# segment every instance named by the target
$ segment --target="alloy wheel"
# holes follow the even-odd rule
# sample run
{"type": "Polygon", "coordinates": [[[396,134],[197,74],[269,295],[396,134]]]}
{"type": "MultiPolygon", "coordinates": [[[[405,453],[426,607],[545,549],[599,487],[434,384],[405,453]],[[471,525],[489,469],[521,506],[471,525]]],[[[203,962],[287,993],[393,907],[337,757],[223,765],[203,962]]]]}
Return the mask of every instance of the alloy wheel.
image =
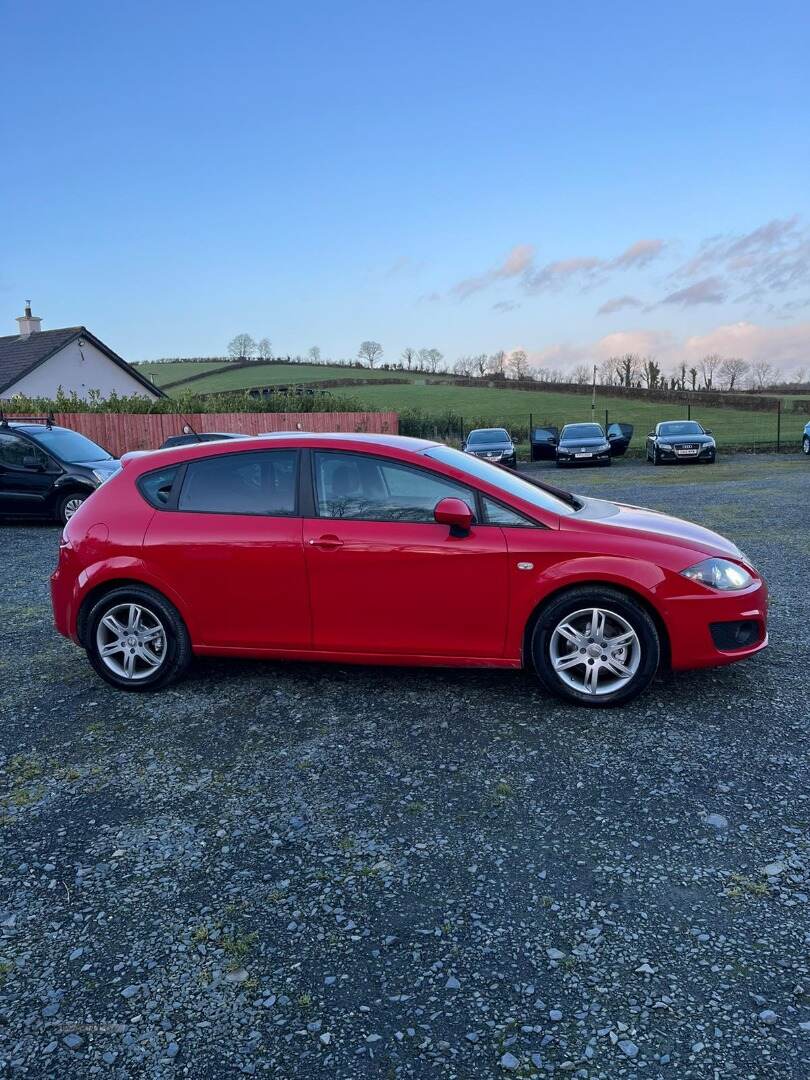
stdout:
{"type": "Polygon", "coordinates": [[[560,679],[572,689],[580,693],[598,696],[612,694],[628,685],[638,670],[642,655],[641,645],[638,634],[627,620],[613,611],[596,607],[581,609],[570,614],[556,625],[549,642],[549,654],[552,667],[560,679]]]}
{"type": "Polygon", "coordinates": [[[77,496],[68,499],[64,502],[63,513],[65,521],[69,521],[81,506],[84,500],[82,497],[77,496]]]}
{"type": "Polygon", "coordinates": [[[154,612],[142,605],[134,603],[122,603],[110,608],[100,619],[96,632],[96,644],[99,657],[104,665],[119,678],[135,681],[144,679],[156,673],[165,661],[167,653],[167,641],[165,628],[161,620],[154,612]]]}

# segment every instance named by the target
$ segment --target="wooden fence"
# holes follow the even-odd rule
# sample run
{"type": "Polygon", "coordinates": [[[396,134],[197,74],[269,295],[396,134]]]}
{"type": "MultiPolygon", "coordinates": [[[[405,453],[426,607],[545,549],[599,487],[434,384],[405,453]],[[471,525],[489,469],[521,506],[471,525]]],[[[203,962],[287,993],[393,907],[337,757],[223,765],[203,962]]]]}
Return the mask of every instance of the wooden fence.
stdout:
{"type": "Polygon", "coordinates": [[[189,425],[198,433],[210,431],[239,433],[250,435],[279,431],[342,432],[362,432],[397,435],[399,428],[398,414],[394,412],[307,412],[301,413],[253,412],[249,413],[134,414],[116,413],[55,413],[55,424],[77,430],[106,449],[116,458],[127,451],[157,449],[169,435],[181,434],[185,425],[189,425]]]}

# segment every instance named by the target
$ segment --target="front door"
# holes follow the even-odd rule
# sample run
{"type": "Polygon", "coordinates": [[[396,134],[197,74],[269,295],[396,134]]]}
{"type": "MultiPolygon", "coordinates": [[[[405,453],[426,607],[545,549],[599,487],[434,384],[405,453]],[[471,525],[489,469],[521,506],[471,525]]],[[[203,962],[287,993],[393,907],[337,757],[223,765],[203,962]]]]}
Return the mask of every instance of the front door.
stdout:
{"type": "Polygon", "coordinates": [[[47,454],[28,440],[13,433],[0,431],[0,513],[42,515],[49,511],[49,497],[53,489],[56,468],[47,454]]]}
{"type": "Polygon", "coordinates": [[[507,556],[502,530],[475,523],[467,536],[456,537],[432,518],[435,504],[445,497],[463,498],[474,511],[476,503],[473,491],[432,471],[370,454],[329,451],[312,451],[316,517],[304,519],[303,538],[308,571],[313,624],[313,648],[321,651],[389,655],[495,658],[503,656],[508,604],[507,556]]]}
{"type": "MultiPolygon", "coordinates": [[[[297,511],[298,452],[286,449],[209,456],[188,463],[174,508],[157,509],[144,538],[145,560],[180,597],[194,645],[226,649],[306,649],[310,647],[310,615],[302,541],[302,523],[297,511]]],[[[154,505],[160,507],[172,483],[160,485],[162,474],[157,472],[154,505]]]]}

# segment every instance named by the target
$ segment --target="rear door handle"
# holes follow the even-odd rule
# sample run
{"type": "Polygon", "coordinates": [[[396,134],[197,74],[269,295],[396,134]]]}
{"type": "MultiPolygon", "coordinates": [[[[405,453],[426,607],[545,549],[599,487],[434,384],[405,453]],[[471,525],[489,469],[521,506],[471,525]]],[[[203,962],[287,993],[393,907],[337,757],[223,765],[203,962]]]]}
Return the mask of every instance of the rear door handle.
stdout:
{"type": "Polygon", "coordinates": [[[333,534],[328,534],[317,538],[313,538],[308,541],[309,545],[317,547],[325,550],[336,549],[343,545],[343,541],[333,534]]]}

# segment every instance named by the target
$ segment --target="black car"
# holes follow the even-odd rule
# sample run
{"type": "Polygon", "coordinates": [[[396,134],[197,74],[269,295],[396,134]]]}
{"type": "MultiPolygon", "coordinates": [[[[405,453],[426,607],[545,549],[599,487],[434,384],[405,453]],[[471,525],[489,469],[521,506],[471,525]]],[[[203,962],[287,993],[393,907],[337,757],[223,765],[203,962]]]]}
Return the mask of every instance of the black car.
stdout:
{"type": "Polygon", "coordinates": [[[194,444],[200,442],[206,442],[230,439],[245,439],[251,436],[238,433],[215,432],[189,433],[191,432],[178,435],[170,436],[162,443],[160,449],[176,447],[194,444]]]}
{"type": "Polygon", "coordinates": [[[47,420],[10,422],[4,419],[0,424],[0,515],[37,516],[66,523],[90,494],[120,469],[120,463],[99,446],[79,432],[53,424],[47,420]]]}
{"type": "Polygon", "coordinates": [[[516,452],[516,447],[506,429],[500,428],[486,428],[484,429],[475,429],[469,432],[462,445],[462,450],[472,456],[499,464],[515,468],[517,463],[516,452]]]}
{"type": "MultiPolygon", "coordinates": [[[[578,424],[568,425],[563,429],[567,442],[569,433],[574,433],[575,441],[580,443],[583,429],[593,429],[594,437],[600,445],[608,444],[610,458],[624,455],[632,438],[634,429],[632,425],[615,422],[609,425],[605,434],[601,426],[597,424],[578,424]]],[[[564,447],[562,455],[558,454],[558,447],[561,442],[559,429],[552,425],[532,427],[530,434],[531,461],[552,460],[559,462],[561,457],[563,464],[576,463],[588,464],[593,462],[593,458],[575,458],[571,461],[567,452],[570,447],[564,447]]],[[[584,442],[580,449],[585,450],[584,442]]]]}
{"type": "Polygon", "coordinates": [[[606,434],[600,423],[577,423],[564,426],[555,447],[556,462],[558,467],[565,467],[573,465],[590,465],[611,466],[613,456],[620,456],[624,454],[632,437],[633,426],[624,424],[611,424],[606,434]]]}
{"type": "Polygon", "coordinates": [[[659,422],[653,431],[649,433],[646,443],[646,459],[657,466],[666,462],[689,461],[708,464],[716,461],[716,443],[710,430],[704,428],[698,422],[690,420],[659,422]]]}

